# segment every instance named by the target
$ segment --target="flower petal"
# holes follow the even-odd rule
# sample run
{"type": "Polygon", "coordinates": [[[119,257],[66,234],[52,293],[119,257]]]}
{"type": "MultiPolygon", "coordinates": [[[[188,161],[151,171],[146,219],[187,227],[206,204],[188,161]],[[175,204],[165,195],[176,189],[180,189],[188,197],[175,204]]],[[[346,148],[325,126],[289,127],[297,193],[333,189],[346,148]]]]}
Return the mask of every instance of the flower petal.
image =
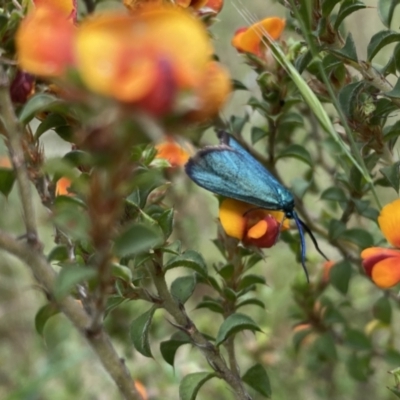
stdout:
{"type": "Polygon", "coordinates": [[[400,222],[400,198],[383,207],[378,218],[378,222],[381,230],[388,242],[394,246],[400,248],[400,228],[399,230],[400,222]]]}
{"type": "Polygon", "coordinates": [[[367,275],[371,277],[372,271],[374,266],[379,262],[387,258],[394,257],[400,257],[400,251],[393,249],[384,248],[378,247],[373,247],[365,249],[361,252],[361,257],[363,260],[362,264],[365,271],[367,275]]]}
{"type": "Polygon", "coordinates": [[[219,210],[219,218],[222,226],[227,235],[241,240],[243,239],[244,233],[246,226],[246,220],[244,214],[249,210],[255,207],[243,202],[232,199],[226,199],[222,201],[219,210]]]}
{"type": "Polygon", "coordinates": [[[168,160],[171,165],[171,167],[175,167],[182,166],[186,163],[189,158],[189,153],[181,146],[177,143],[171,139],[167,141],[159,144],[155,146],[157,150],[156,158],[162,158],[168,160]]]}
{"type": "Polygon", "coordinates": [[[278,17],[269,17],[251,26],[245,30],[241,29],[236,32],[231,44],[239,51],[244,52],[252,53],[256,55],[260,55],[260,46],[263,36],[268,36],[272,39],[275,40],[279,38],[285,26],[285,20],[278,17]]]}
{"type": "Polygon", "coordinates": [[[267,233],[268,228],[268,224],[267,221],[263,220],[261,220],[253,226],[247,231],[247,237],[253,239],[258,239],[267,233]]]}
{"type": "Polygon", "coordinates": [[[397,285],[400,281],[400,256],[387,258],[379,262],[373,267],[372,271],[371,278],[376,285],[383,289],[391,287],[397,285]]]}
{"type": "Polygon", "coordinates": [[[18,58],[19,63],[22,69],[35,75],[48,76],[57,76],[61,75],[65,72],[66,68],[74,64],[73,45],[73,41],[76,29],[73,24],[72,20],[66,18],[63,12],[56,8],[52,8],[47,6],[40,6],[27,16],[20,25],[16,35],[16,42],[18,58]]]}

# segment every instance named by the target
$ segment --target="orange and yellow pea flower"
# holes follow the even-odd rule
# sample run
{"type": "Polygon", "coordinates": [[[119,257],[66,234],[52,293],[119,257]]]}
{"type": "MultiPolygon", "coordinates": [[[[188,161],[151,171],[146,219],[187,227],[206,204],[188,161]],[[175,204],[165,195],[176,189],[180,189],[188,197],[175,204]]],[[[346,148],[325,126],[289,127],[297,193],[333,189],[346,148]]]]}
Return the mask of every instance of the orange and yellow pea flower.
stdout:
{"type": "Polygon", "coordinates": [[[62,177],[57,181],[56,185],[56,189],[55,192],[56,196],[64,195],[67,196],[73,196],[72,192],[70,190],[72,183],[70,179],[66,177],[62,177]]]}
{"type": "Polygon", "coordinates": [[[156,158],[160,158],[168,160],[172,167],[180,167],[184,165],[188,160],[190,156],[188,152],[181,146],[171,138],[168,138],[166,141],[155,146],[157,153],[156,158]]]}
{"type": "MultiPolygon", "coordinates": [[[[362,251],[361,255],[363,267],[366,273],[377,286],[384,289],[392,287],[396,285],[400,282],[400,250],[378,247],[371,247],[362,251]]],[[[400,198],[383,207],[378,218],[378,222],[381,230],[388,242],[396,248],[400,249],[400,198]]]]}
{"type": "Polygon", "coordinates": [[[146,7],[141,11],[129,14],[122,12],[111,12],[107,14],[98,14],[86,19],[80,26],[76,27],[59,8],[49,6],[50,0],[45,5],[39,6],[21,23],[16,39],[19,64],[21,68],[36,75],[61,79],[66,79],[66,71],[71,68],[75,69],[88,89],[95,93],[113,98],[127,105],[137,107],[156,115],[166,114],[174,109],[176,98],[183,92],[193,94],[206,112],[199,113],[198,119],[212,118],[226,99],[231,90],[229,77],[226,71],[211,59],[213,51],[208,33],[202,23],[187,12],[177,7],[146,7]],[[204,90],[208,81],[216,83],[223,89],[220,95],[211,99],[204,90]]]}
{"type": "Polygon", "coordinates": [[[222,201],[219,210],[219,216],[222,227],[227,235],[239,239],[246,245],[253,245],[262,248],[267,248],[271,247],[275,244],[281,230],[289,229],[289,221],[285,217],[284,213],[279,211],[273,211],[256,208],[256,206],[232,199],[226,199],[222,201]]]}
{"type": "Polygon", "coordinates": [[[262,58],[263,52],[263,37],[267,36],[272,39],[275,40],[279,39],[285,27],[285,20],[278,17],[270,17],[256,23],[249,27],[241,28],[236,31],[231,43],[239,52],[250,53],[262,58]]]}

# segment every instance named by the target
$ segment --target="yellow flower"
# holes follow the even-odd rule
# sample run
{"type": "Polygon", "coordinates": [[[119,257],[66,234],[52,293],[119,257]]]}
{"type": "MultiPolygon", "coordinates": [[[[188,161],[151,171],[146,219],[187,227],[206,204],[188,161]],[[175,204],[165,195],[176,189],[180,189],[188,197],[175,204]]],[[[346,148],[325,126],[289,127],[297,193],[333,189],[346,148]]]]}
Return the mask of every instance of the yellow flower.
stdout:
{"type": "MultiPolygon", "coordinates": [[[[385,289],[397,285],[400,281],[400,250],[378,247],[372,247],[363,250],[361,254],[363,267],[366,273],[377,286],[385,289]]],[[[382,232],[389,243],[398,248],[400,248],[400,198],[384,206],[378,218],[378,222],[382,232]]]]}
{"type": "Polygon", "coordinates": [[[222,227],[227,235],[239,239],[246,245],[253,245],[262,248],[268,248],[273,246],[278,239],[280,230],[284,230],[289,229],[289,222],[284,213],[280,211],[273,211],[257,208],[253,205],[248,204],[234,199],[226,199],[222,201],[219,210],[219,216],[222,227]]]}

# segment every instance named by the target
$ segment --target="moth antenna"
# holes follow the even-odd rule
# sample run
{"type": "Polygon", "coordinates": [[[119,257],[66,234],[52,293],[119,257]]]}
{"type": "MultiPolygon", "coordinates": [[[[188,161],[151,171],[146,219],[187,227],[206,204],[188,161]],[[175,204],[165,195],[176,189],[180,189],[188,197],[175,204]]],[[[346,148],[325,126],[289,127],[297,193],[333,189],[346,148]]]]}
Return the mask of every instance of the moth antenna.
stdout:
{"type": "MultiPolygon", "coordinates": [[[[302,227],[304,223],[300,220],[296,212],[294,210],[287,214],[288,217],[292,217],[294,219],[298,229],[300,237],[301,253],[301,263],[306,276],[307,282],[310,283],[309,276],[307,268],[305,264],[306,248],[304,234],[302,227]]],[[[309,233],[307,230],[305,232],[309,233]]]]}
{"type": "Polygon", "coordinates": [[[328,261],[330,261],[329,260],[319,247],[318,243],[311,230],[299,217],[298,219],[300,223],[304,229],[309,235],[317,251],[328,261]]]}

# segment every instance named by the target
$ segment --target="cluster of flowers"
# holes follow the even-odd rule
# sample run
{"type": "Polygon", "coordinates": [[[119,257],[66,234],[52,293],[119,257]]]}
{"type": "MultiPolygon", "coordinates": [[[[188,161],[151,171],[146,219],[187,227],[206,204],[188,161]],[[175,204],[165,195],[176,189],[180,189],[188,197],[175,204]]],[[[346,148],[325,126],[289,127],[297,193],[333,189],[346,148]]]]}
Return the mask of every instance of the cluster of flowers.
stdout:
{"type": "MultiPolygon", "coordinates": [[[[65,89],[86,90],[116,101],[128,110],[136,109],[157,117],[174,114],[190,122],[204,121],[216,115],[225,102],[231,91],[229,75],[219,63],[213,60],[213,50],[205,24],[201,20],[201,15],[216,15],[222,8],[224,0],[175,0],[172,4],[163,0],[123,0],[127,10],[96,14],[77,22],[77,0],[34,0],[34,5],[20,26],[17,36],[17,50],[19,66],[23,72],[18,73],[11,89],[18,102],[32,92],[32,75],[48,78],[65,89]]],[[[231,199],[225,199],[220,206],[219,215],[222,226],[227,235],[241,240],[243,244],[266,248],[274,245],[281,230],[289,229],[289,223],[282,212],[254,209],[254,206],[231,199]]],[[[400,283],[400,250],[373,247],[364,250],[361,254],[364,270],[376,285],[382,288],[388,288],[400,283]]],[[[231,43],[240,53],[249,53],[264,60],[268,59],[268,48],[263,44],[261,31],[275,41],[279,39],[285,27],[285,19],[271,17],[236,32],[231,43]]],[[[400,200],[396,200],[383,208],[378,221],[384,236],[394,246],[400,249],[400,237],[397,232],[400,221],[400,200]]],[[[172,168],[182,166],[189,157],[188,151],[172,140],[157,146],[158,157],[168,159],[172,168]]],[[[70,183],[65,177],[57,185],[57,194],[67,194],[70,183]]]]}

